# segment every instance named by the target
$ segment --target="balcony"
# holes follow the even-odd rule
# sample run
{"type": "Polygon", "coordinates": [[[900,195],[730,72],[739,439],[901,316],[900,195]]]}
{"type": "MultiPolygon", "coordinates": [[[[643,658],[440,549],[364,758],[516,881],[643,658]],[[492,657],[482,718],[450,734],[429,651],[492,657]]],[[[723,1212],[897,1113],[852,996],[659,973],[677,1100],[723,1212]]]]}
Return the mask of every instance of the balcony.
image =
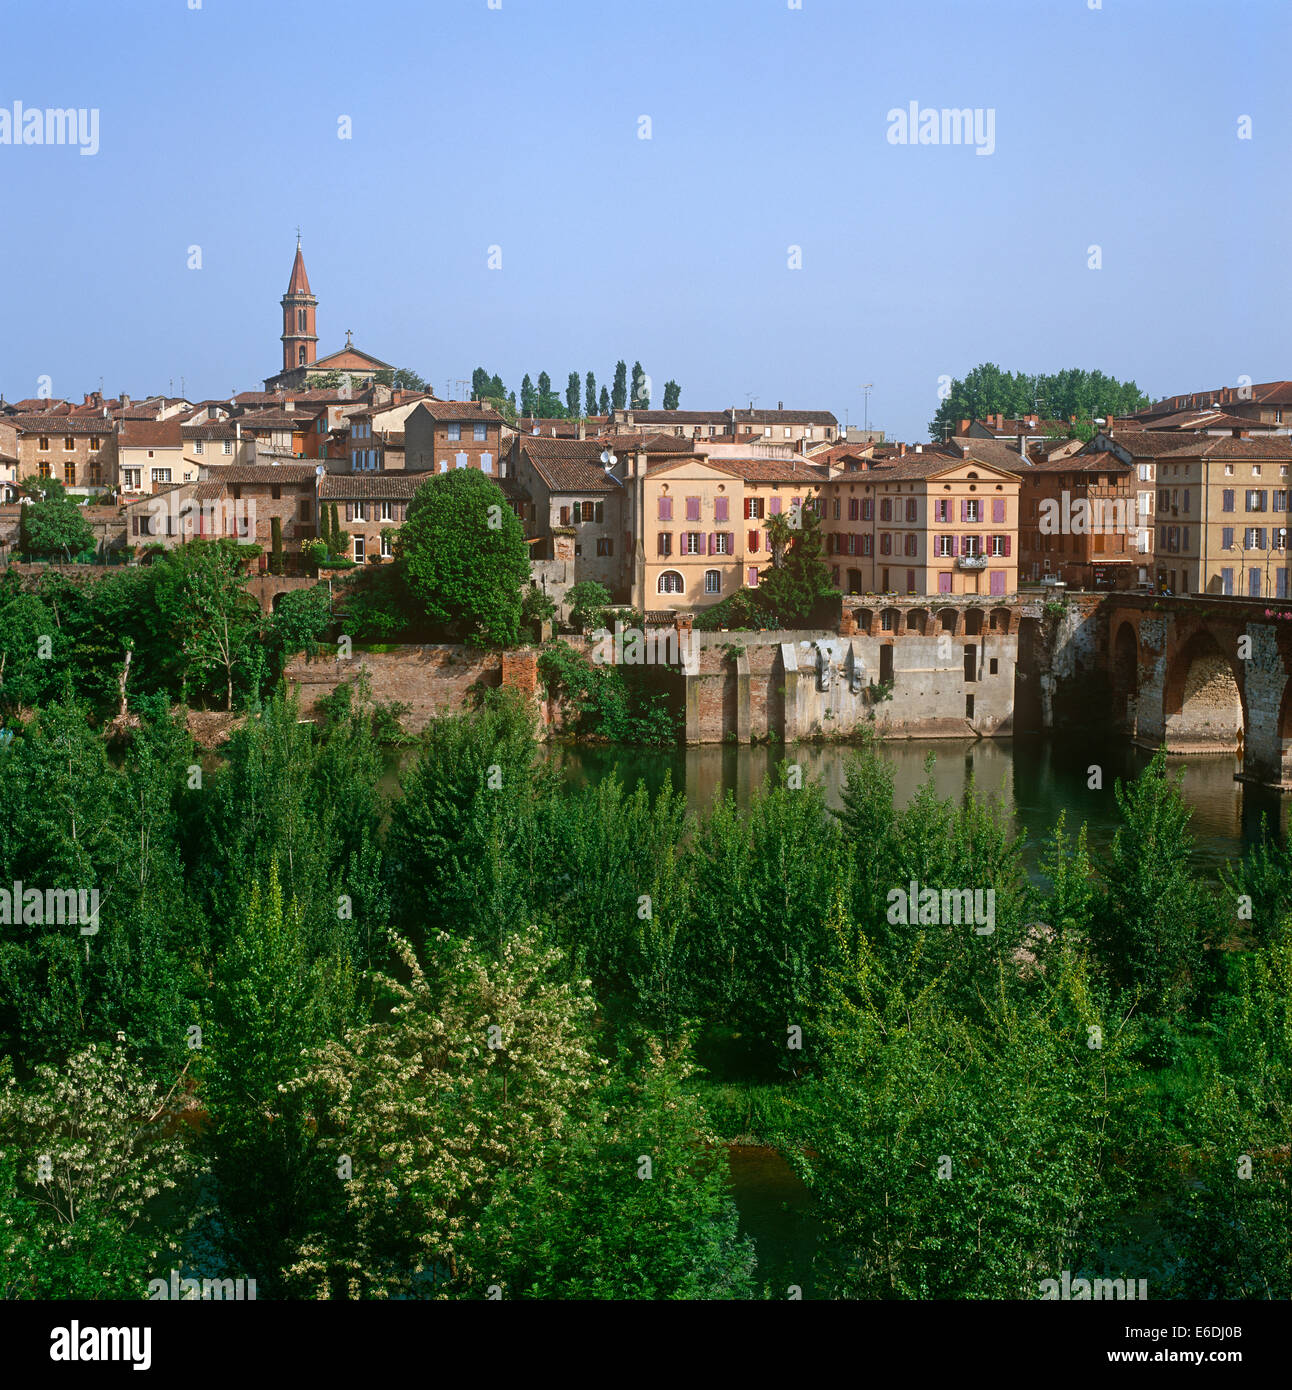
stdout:
{"type": "Polygon", "coordinates": [[[976,571],[985,570],[989,563],[989,557],[985,555],[961,555],[956,557],[956,565],[958,569],[976,571]]]}

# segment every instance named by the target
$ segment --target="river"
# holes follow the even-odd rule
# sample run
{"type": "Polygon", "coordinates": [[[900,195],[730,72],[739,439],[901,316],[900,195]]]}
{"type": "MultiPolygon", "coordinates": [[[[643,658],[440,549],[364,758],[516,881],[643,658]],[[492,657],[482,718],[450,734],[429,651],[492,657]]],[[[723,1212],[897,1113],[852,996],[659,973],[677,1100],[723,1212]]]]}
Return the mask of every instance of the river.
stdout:
{"type": "MultiPolygon", "coordinates": [[[[1125,741],[1100,742],[1083,735],[1048,739],[1029,737],[1006,740],[905,740],[880,743],[880,754],[892,764],[898,805],[907,804],[927,775],[926,764],[931,757],[936,790],[943,797],[961,798],[971,779],[979,797],[998,797],[1021,838],[1024,865],[1035,876],[1040,855],[1060,813],[1065,812],[1070,833],[1085,821],[1092,851],[1107,847],[1119,823],[1113,783],[1134,777],[1151,755],[1125,741]],[[1092,790],[1090,768],[1100,768],[1103,786],[1092,790]]],[[[670,772],[675,786],[684,788],[690,808],[699,813],[730,791],[743,806],[783,760],[800,763],[805,777],[822,783],[829,804],[837,808],[851,750],[846,746],[802,744],[787,750],[780,746],[710,746],[668,750],[558,746],[551,749],[572,784],[593,783],[615,771],[629,788],[642,779],[653,792],[670,772]]],[[[1226,860],[1236,858],[1258,837],[1261,814],[1286,834],[1289,802],[1275,791],[1235,781],[1238,761],[1231,755],[1168,760],[1171,772],[1184,771],[1183,793],[1193,812],[1194,868],[1211,876],[1226,860]]]]}

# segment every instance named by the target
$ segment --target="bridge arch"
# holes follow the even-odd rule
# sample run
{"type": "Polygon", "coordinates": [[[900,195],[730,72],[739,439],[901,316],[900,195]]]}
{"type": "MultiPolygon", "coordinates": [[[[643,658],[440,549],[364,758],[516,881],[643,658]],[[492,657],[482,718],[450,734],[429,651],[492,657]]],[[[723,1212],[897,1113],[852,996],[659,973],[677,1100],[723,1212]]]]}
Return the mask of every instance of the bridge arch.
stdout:
{"type": "Polygon", "coordinates": [[[1133,728],[1135,720],[1132,702],[1137,699],[1139,692],[1139,641],[1134,626],[1127,620],[1123,620],[1117,628],[1112,647],[1112,690],[1115,717],[1120,724],[1133,728]]]}
{"type": "Polygon", "coordinates": [[[1170,664],[1165,683],[1163,705],[1166,745],[1171,751],[1214,752],[1240,752],[1246,739],[1247,711],[1240,664],[1224,651],[1213,634],[1206,627],[1197,629],[1180,647],[1170,664]]]}

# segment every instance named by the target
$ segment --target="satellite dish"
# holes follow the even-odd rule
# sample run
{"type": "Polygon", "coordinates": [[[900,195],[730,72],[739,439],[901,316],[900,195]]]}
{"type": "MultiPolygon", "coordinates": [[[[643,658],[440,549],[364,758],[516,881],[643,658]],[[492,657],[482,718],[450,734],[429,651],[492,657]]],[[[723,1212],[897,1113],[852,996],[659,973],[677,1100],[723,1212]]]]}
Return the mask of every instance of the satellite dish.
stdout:
{"type": "Polygon", "coordinates": [[[617,458],[608,448],[601,452],[600,458],[601,462],[607,467],[612,466],[617,462],[617,458]]]}

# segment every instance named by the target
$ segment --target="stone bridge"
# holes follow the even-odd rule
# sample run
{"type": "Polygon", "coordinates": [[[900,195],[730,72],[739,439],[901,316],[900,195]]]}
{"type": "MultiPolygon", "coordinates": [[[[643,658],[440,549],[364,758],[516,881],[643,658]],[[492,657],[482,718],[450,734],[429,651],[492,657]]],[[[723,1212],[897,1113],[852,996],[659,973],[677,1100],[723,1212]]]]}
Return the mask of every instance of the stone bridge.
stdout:
{"type": "Polygon", "coordinates": [[[1117,594],[1102,599],[1098,612],[1100,662],[1110,678],[1115,717],[1137,743],[1183,754],[1229,753],[1241,756],[1243,779],[1292,791],[1292,601],[1117,594]]]}

